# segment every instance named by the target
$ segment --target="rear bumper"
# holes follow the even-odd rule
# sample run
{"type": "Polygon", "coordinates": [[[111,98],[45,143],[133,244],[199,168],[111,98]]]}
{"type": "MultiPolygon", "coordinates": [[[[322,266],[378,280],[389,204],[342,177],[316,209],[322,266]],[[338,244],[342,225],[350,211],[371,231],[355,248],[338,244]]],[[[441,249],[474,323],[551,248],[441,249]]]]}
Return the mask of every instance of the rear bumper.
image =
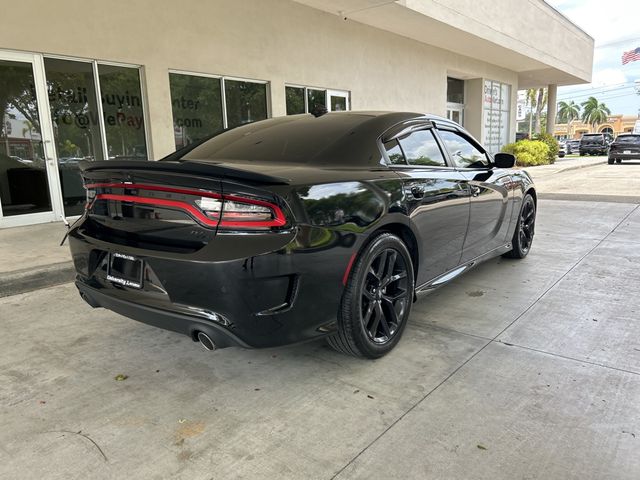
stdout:
{"type": "Polygon", "coordinates": [[[334,332],[336,319],[343,290],[342,280],[346,266],[358,243],[344,242],[340,234],[327,235],[334,240],[322,248],[299,248],[304,238],[297,238],[296,234],[281,236],[278,244],[270,245],[248,236],[220,235],[205,248],[193,254],[152,251],[107,243],[88,236],[78,227],[69,233],[69,242],[77,274],[76,284],[81,294],[90,305],[105,308],[141,322],[194,337],[199,330],[207,333],[219,347],[234,346],[261,348],[290,344],[321,337],[334,332]],[[107,278],[108,253],[126,253],[144,261],[144,280],[140,289],[115,284],[107,278]]]}
{"type": "Polygon", "coordinates": [[[91,287],[77,280],[76,285],[82,298],[93,307],[102,307],[127,317],[149,325],[183,334],[188,336],[195,340],[198,331],[204,332],[213,340],[217,348],[236,346],[243,347],[250,347],[246,343],[231,332],[213,322],[208,322],[202,319],[174,312],[151,307],[116,298],[116,297],[102,293],[98,290],[91,287]]]}
{"type": "Polygon", "coordinates": [[[585,153],[592,153],[605,154],[609,151],[608,147],[604,146],[581,146],[579,150],[580,154],[585,153]]]}
{"type": "Polygon", "coordinates": [[[628,154],[626,154],[622,152],[615,151],[615,152],[610,151],[608,155],[609,159],[615,159],[626,160],[624,159],[633,160],[640,160],[640,152],[636,152],[628,154]]]}

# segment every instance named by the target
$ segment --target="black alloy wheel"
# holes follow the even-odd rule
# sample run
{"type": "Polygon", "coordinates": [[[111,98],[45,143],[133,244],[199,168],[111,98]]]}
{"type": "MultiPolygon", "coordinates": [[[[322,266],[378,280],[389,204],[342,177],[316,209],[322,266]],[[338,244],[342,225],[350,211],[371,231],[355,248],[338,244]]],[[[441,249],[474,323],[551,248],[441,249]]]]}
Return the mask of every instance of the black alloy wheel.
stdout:
{"type": "Polygon", "coordinates": [[[524,196],[517,225],[512,240],[512,250],[504,254],[505,257],[520,259],[525,258],[529,252],[531,248],[535,231],[536,209],[536,205],[534,199],[529,193],[524,196]]]}
{"type": "Polygon", "coordinates": [[[401,239],[390,233],[384,233],[375,237],[360,254],[352,270],[343,295],[341,310],[338,316],[338,333],[328,339],[329,344],[338,351],[359,357],[378,358],[389,352],[398,342],[406,325],[414,294],[414,277],[413,266],[410,254],[401,239]]]}

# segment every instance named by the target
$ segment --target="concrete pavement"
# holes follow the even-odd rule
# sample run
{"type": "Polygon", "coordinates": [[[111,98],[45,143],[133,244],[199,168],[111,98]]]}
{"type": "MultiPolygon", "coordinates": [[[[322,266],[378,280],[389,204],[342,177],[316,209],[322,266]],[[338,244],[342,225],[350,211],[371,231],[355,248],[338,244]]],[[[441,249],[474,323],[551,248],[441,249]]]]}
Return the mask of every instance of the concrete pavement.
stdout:
{"type": "Polygon", "coordinates": [[[12,295],[70,281],[75,277],[68,245],[60,246],[61,241],[66,231],[66,227],[60,222],[32,226],[0,229],[0,297],[12,295]]]}
{"type": "Polygon", "coordinates": [[[69,284],[0,299],[3,333],[0,344],[0,478],[176,478],[180,479],[277,478],[337,478],[636,479],[640,477],[640,352],[637,329],[640,307],[638,260],[640,209],[635,204],[540,200],[536,239],[530,256],[522,261],[493,259],[415,304],[406,334],[394,352],[377,362],[357,360],[333,352],[321,342],[259,351],[229,349],[206,353],[185,337],[143,325],[104,310],[91,310],[69,284]]]}

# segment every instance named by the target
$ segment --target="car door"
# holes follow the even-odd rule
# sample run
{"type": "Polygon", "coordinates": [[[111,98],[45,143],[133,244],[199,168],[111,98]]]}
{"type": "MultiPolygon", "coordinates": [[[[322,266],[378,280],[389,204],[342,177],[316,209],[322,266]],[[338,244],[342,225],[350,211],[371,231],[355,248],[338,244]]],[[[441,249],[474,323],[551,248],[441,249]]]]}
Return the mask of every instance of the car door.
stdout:
{"type": "Polygon", "coordinates": [[[469,218],[469,203],[470,193],[465,176],[447,163],[446,156],[434,134],[431,122],[412,126],[384,139],[384,145],[390,166],[402,178],[406,210],[419,235],[420,249],[419,265],[416,284],[419,286],[427,282],[459,265],[469,218]]]}
{"type": "Polygon", "coordinates": [[[480,145],[471,137],[460,131],[453,128],[439,127],[438,134],[448,153],[453,164],[468,182],[471,193],[469,226],[463,248],[461,262],[465,263],[506,244],[509,240],[508,235],[513,198],[511,177],[508,170],[497,169],[492,167],[491,159],[480,145]]]}

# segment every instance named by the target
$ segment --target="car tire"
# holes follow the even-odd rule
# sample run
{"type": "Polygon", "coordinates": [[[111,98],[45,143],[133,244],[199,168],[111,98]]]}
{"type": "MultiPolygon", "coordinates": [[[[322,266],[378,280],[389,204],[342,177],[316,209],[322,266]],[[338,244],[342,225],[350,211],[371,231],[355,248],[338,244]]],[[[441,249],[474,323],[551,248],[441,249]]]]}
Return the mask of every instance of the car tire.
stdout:
{"type": "Polygon", "coordinates": [[[503,257],[517,259],[522,259],[527,256],[531,248],[535,232],[536,206],[534,199],[530,194],[525,194],[522,203],[516,226],[512,240],[512,250],[503,254],[503,257]]]}
{"type": "Polygon", "coordinates": [[[620,163],[621,165],[622,161],[621,159],[617,159],[616,161],[619,165],[620,163]]]}
{"type": "Polygon", "coordinates": [[[399,341],[406,326],[414,296],[414,270],[411,256],[404,242],[394,234],[384,232],[372,238],[359,254],[349,274],[340,305],[337,321],[337,333],[327,338],[328,344],[337,351],[354,356],[372,359],[379,358],[391,351],[399,341]]]}
{"type": "Polygon", "coordinates": [[[608,159],[608,164],[610,165],[614,164],[614,162],[615,160],[611,158],[608,159]]]}

